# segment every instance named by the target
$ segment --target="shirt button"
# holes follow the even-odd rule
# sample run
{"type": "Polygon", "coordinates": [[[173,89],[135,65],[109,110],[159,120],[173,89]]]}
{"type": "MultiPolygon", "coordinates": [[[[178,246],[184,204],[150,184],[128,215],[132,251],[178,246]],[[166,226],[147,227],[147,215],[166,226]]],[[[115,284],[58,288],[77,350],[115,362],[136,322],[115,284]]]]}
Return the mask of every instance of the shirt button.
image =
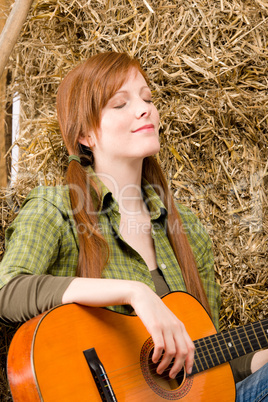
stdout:
{"type": "Polygon", "coordinates": [[[161,267],[162,269],[166,269],[167,268],[165,264],[163,263],[162,262],[161,267]]]}

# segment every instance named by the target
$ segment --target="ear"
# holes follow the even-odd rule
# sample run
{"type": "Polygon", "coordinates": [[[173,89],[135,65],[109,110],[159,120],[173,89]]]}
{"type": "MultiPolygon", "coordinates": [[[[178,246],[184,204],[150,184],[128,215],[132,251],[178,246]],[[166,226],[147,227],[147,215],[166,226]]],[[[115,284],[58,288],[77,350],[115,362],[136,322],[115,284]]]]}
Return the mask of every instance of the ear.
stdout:
{"type": "Polygon", "coordinates": [[[93,148],[95,144],[95,137],[93,133],[92,135],[82,136],[80,136],[78,142],[88,147],[93,148]]]}

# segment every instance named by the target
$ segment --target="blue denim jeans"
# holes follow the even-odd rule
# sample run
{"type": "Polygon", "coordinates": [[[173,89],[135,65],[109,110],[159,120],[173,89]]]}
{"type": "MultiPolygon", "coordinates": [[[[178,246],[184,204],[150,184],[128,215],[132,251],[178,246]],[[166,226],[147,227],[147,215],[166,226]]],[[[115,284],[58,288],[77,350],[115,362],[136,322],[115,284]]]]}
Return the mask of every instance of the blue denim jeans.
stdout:
{"type": "Polygon", "coordinates": [[[268,402],[268,363],[261,368],[257,371],[249,376],[247,378],[236,384],[236,402],[268,402]]]}

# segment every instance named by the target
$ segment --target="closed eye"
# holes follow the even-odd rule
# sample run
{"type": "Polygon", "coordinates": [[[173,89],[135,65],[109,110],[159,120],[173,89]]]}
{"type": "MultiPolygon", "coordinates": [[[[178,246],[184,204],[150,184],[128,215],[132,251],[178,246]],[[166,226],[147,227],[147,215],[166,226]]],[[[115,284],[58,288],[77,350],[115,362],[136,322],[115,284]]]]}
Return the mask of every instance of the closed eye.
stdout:
{"type": "Polygon", "coordinates": [[[116,106],[114,106],[114,109],[119,109],[123,108],[126,104],[127,103],[124,103],[116,106]]]}
{"type": "MultiPolygon", "coordinates": [[[[112,107],[115,109],[122,109],[126,104],[126,102],[123,103],[112,107]]],[[[144,102],[149,103],[149,104],[153,102],[151,99],[144,99],[144,102]]]]}

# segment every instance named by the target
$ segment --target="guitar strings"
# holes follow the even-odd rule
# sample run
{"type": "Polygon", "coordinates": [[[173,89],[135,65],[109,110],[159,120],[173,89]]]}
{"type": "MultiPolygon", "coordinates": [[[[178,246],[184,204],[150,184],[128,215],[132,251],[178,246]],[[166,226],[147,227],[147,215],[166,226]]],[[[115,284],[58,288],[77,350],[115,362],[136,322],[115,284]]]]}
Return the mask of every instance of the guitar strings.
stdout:
{"type": "MultiPolygon", "coordinates": [[[[126,379],[126,381],[122,382],[120,377],[116,377],[116,378],[117,379],[113,380],[113,384],[111,384],[114,391],[118,400],[124,400],[123,395],[124,397],[126,393],[126,389],[131,389],[132,387],[134,392],[135,390],[135,394],[137,393],[137,389],[140,385],[142,387],[144,392],[144,379],[143,377],[135,378],[134,380],[130,379],[126,379]],[[122,394],[122,399],[121,397],[122,394]]],[[[144,393],[143,395],[140,396],[144,396],[144,393]]]]}
{"type": "MultiPolygon", "coordinates": [[[[222,338],[220,333],[219,333],[194,341],[196,346],[196,352],[202,354],[205,358],[212,354],[220,350],[222,354],[222,346],[228,351],[229,347],[225,341],[224,336],[228,335],[232,342],[233,348],[240,346],[243,340],[251,344],[260,348],[257,339],[256,341],[256,336],[259,338],[260,342],[267,341],[267,339],[264,328],[255,329],[254,333],[247,336],[242,326],[242,329],[238,328],[234,332],[230,333],[229,331],[224,332],[222,338]],[[197,344],[201,341],[204,341],[204,346],[197,344]],[[238,337],[238,339],[234,339],[231,335],[238,337]],[[209,344],[205,343],[209,340],[209,344]]],[[[116,387],[116,395],[119,396],[124,391],[125,394],[125,384],[137,386],[140,382],[141,386],[144,382],[144,378],[141,374],[140,362],[124,367],[106,373],[109,379],[113,382],[112,386],[116,387]]],[[[165,375],[161,375],[161,380],[171,380],[167,374],[165,375]]],[[[157,366],[157,364],[148,362],[148,368],[157,366]]],[[[169,366],[165,371],[167,373],[172,366],[172,361],[169,366]]],[[[164,352],[162,354],[163,357],[164,352]]]]}
{"type": "MultiPolygon", "coordinates": [[[[139,386],[140,385],[144,387],[144,380],[142,376],[138,372],[136,375],[128,376],[127,378],[123,379],[119,372],[118,375],[111,377],[113,376],[108,376],[108,372],[106,374],[108,377],[108,380],[111,382],[111,386],[115,394],[117,399],[122,399],[118,396],[122,395],[122,396],[126,393],[126,389],[130,390],[130,386],[132,386],[136,393],[135,387],[139,386]],[[138,374],[140,375],[140,378],[137,378],[138,374]]],[[[123,367],[121,368],[114,371],[120,371],[126,369],[123,367]]],[[[134,366],[138,366],[137,362],[134,366]]],[[[131,366],[127,366],[127,368],[132,366],[134,365],[129,365],[131,366]]],[[[91,396],[90,394],[87,396],[91,396]]]]}
{"type": "MultiPolygon", "coordinates": [[[[117,375],[108,377],[110,382],[111,382],[111,386],[118,400],[121,400],[122,395],[122,401],[126,394],[126,389],[131,392],[133,391],[133,400],[137,401],[137,396],[139,392],[138,387],[141,387],[141,398],[145,397],[144,396],[144,390],[145,380],[141,373],[140,368],[138,371],[139,363],[130,365],[133,366],[137,366],[135,370],[135,374],[130,375],[126,378],[127,373],[120,375],[119,371],[126,369],[122,367],[121,369],[114,370],[118,372],[117,375]]],[[[171,379],[167,376],[162,376],[162,379],[171,379]]],[[[166,390],[173,391],[170,388],[166,390]]],[[[150,389],[148,383],[148,390],[150,389]]],[[[179,387],[178,383],[178,387],[173,390],[175,390],[179,387]]],[[[151,392],[155,392],[152,389],[151,392]]],[[[108,373],[105,374],[108,376],[108,373]]]]}
{"type": "MultiPolygon", "coordinates": [[[[201,339],[201,340],[205,342],[203,346],[199,344],[200,340],[199,339],[195,341],[195,347],[196,353],[195,362],[198,358],[204,364],[208,357],[210,358],[210,361],[214,362],[213,357],[215,353],[220,352],[224,356],[223,350],[227,351],[230,356],[230,360],[234,359],[229,351],[230,347],[225,343],[227,342],[223,338],[216,340],[212,338],[222,334],[218,333],[211,336],[201,339]],[[204,340],[209,341],[208,345],[204,340]]],[[[244,339],[249,344],[250,335],[248,338],[243,330],[243,336],[240,337],[239,340],[234,339],[230,336],[230,339],[232,339],[232,348],[236,348],[242,344],[244,339]]],[[[262,334],[259,336],[260,342],[266,341],[266,336],[261,329],[256,331],[255,330],[256,335],[262,334]]],[[[253,346],[253,352],[256,348],[261,349],[258,343],[255,339],[250,342],[253,346]]],[[[148,368],[150,369],[158,364],[148,362],[148,368]]],[[[140,368],[140,363],[136,363],[138,368],[140,368]]],[[[247,352],[241,353],[241,355],[249,353],[247,352]]],[[[229,359],[224,358],[224,361],[228,361],[229,359]]],[[[220,358],[219,360],[218,360],[221,365],[220,358]]],[[[170,368],[173,367],[171,363],[170,368]]],[[[226,335],[227,331],[223,334],[226,335]]],[[[212,366],[217,365],[216,363],[212,366]]],[[[167,368],[165,371],[170,369],[167,368]]],[[[230,334],[228,331],[228,336],[230,334]]],[[[165,378],[163,375],[162,378],[165,378]]],[[[163,351],[162,357],[164,353],[163,351]]],[[[169,378],[168,375],[166,377],[169,378]]]]}
{"type": "Polygon", "coordinates": [[[221,349],[222,344],[227,351],[229,348],[228,343],[231,342],[233,347],[242,346],[246,344],[254,347],[253,351],[257,347],[261,348],[263,346],[259,345],[265,341],[268,343],[268,339],[263,330],[258,330],[253,334],[246,335],[244,331],[243,334],[233,333],[228,332],[229,340],[226,340],[226,333],[222,334],[220,333],[194,341],[197,344],[196,348],[201,350],[205,348],[201,345],[199,345],[202,340],[209,351],[214,348],[217,349],[221,349]],[[235,337],[238,338],[239,339],[235,339],[235,337]]]}
{"type": "MultiPolygon", "coordinates": [[[[118,368],[118,369],[107,372],[106,373],[109,379],[113,379],[123,375],[119,372],[123,370],[124,370],[124,375],[131,371],[132,375],[127,379],[132,378],[138,375],[142,372],[140,365],[140,361],[127,366],[126,366],[118,368]],[[136,374],[132,374],[135,373],[135,369],[137,372],[136,374]]],[[[160,362],[160,361],[164,354],[164,352],[163,352],[160,359],[158,363],[149,362],[149,359],[148,362],[148,367],[149,371],[153,367],[157,367],[157,366],[160,362]]],[[[162,380],[163,379],[167,379],[171,380],[168,374],[161,375],[162,380]]],[[[173,364],[172,361],[167,368],[166,367],[165,372],[170,370],[173,364]]]]}
{"type": "MultiPolygon", "coordinates": [[[[258,338],[258,340],[249,338],[245,335],[246,336],[241,337],[237,340],[230,336],[229,340],[221,339],[213,340],[215,339],[205,339],[193,341],[195,342],[195,349],[205,353],[206,350],[211,351],[215,350],[218,351],[224,351],[229,353],[231,347],[234,351],[234,349],[241,349],[245,350],[245,354],[249,352],[245,349],[246,345],[250,345],[251,351],[263,348],[260,344],[266,341],[266,337],[262,334],[258,338]],[[200,343],[203,342],[203,345],[200,343]]],[[[230,354],[232,357],[231,353],[230,354]]]]}
{"type": "MultiPolygon", "coordinates": [[[[213,365],[218,365],[214,363],[216,360],[220,364],[226,361],[231,360],[235,357],[231,354],[235,352],[237,356],[241,355],[246,354],[252,351],[257,350],[262,348],[261,343],[263,344],[264,340],[268,345],[268,339],[265,333],[265,328],[255,329],[252,333],[247,335],[243,326],[233,330],[220,333],[195,341],[197,358],[201,363],[204,366],[205,361],[207,365],[207,360],[208,356],[213,365]],[[250,345],[250,351],[246,350],[247,346],[243,345],[250,345]],[[224,357],[224,361],[219,356],[219,352],[221,353],[222,357],[224,357]],[[229,355],[230,359],[226,358],[226,351],[229,355]],[[226,335],[229,335],[229,340],[225,340],[226,335]],[[205,345],[199,345],[202,340],[205,345]],[[227,344],[231,341],[231,346],[227,344]],[[243,351],[238,353],[238,350],[243,351]],[[239,339],[235,339],[235,337],[239,339]]],[[[249,324],[248,328],[253,329],[249,324]]]]}
{"type": "MultiPolygon", "coordinates": [[[[259,337],[260,342],[267,341],[267,337],[265,333],[265,328],[261,328],[253,330],[253,334],[246,334],[243,326],[231,331],[227,331],[223,333],[217,333],[207,337],[194,341],[195,343],[196,354],[200,355],[195,357],[195,363],[198,357],[204,364],[206,358],[210,357],[210,359],[213,363],[213,357],[210,356],[215,354],[215,352],[221,352],[224,357],[223,349],[227,350],[230,355],[228,343],[224,336],[228,335],[234,348],[240,346],[244,341],[253,345],[254,349],[256,346],[260,349],[258,342],[255,337],[259,337]],[[204,345],[199,345],[200,341],[204,341],[204,345]],[[239,337],[234,340],[233,336],[239,337]]],[[[144,379],[141,375],[141,371],[140,362],[138,362],[106,373],[109,379],[114,383],[111,385],[116,387],[116,393],[117,397],[121,392],[122,387],[125,393],[125,384],[136,386],[140,383],[141,385],[144,383],[144,379]]],[[[168,374],[161,375],[161,379],[169,381],[171,380],[168,374]]],[[[158,363],[148,362],[148,368],[156,367],[158,363]]],[[[172,362],[165,371],[164,373],[168,372],[172,366],[172,362]]],[[[163,351],[162,356],[165,355],[163,351]]]]}
{"type": "MultiPolygon", "coordinates": [[[[257,345],[257,349],[260,349],[261,347],[256,337],[261,341],[259,342],[267,341],[267,337],[265,333],[265,328],[254,329],[254,333],[247,335],[242,326],[242,329],[238,328],[234,330],[230,335],[229,331],[224,332],[223,335],[228,335],[232,341],[233,347],[241,346],[243,340],[250,344],[254,345],[254,349],[257,345]],[[234,339],[231,335],[238,337],[238,339],[234,339]],[[240,330],[241,334],[238,334],[240,330]]],[[[206,339],[207,342],[209,338],[209,344],[204,343],[204,347],[196,345],[196,350],[199,354],[201,349],[202,354],[209,356],[209,353],[206,354],[206,350],[215,352],[213,351],[221,350],[221,347],[223,344],[226,350],[230,349],[223,338],[216,340],[212,338],[218,336],[222,334],[220,332],[209,337],[203,338],[202,340],[206,339]]],[[[169,375],[165,375],[160,378],[170,380],[169,375]]],[[[168,371],[172,367],[172,363],[171,363],[165,371],[168,371]]],[[[193,342],[200,341],[199,339],[193,342]]],[[[246,352],[242,354],[247,354],[247,352],[246,352]]],[[[129,384],[129,379],[127,381],[129,384]]],[[[139,366],[139,363],[136,364],[139,366]]],[[[150,363],[147,364],[150,366],[150,363]]],[[[213,361],[212,359],[209,360],[213,361]]]]}
{"type": "MultiPolygon", "coordinates": [[[[142,374],[140,367],[140,362],[136,362],[138,363],[132,364],[132,365],[120,368],[114,371],[107,372],[106,374],[111,382],[113,382],[112,386],[116,386],[116,395],[118,395],[118,390],[120,393],[120,388],[126,389],[125,388],[125,384],[132,385],[138,384],[136,383],[144,384],[144,377],[140,374],[142,374]],[[125,370],[124,371],[123,375],[119,372],[123,370],[125,370]],[[131,375],[127,376],[129,371],[131,371],[131,375]],[[118,379],[119,381],[119,385],[117,385],[118,379]],[[130,370],[128,369],[133,368],[130,370]],[[115,373],[115,375],[112,374],[115,373]]],[[[162,380],[172,381],[171,380],[171,378],[166,374],[167,375],[162,375],[160,376],[162,380]]],[[[172,366],[172,362],[167,369],[165,370],[169,370],[172,366]]],[[[157,383],[157,377],[155,380],[156,380],[157,383]]]]}
{"type": "MultiPolygon", "coordinates": [[[[145,380],[143,376],[141,376],[141,372],[140,371],[134,376],[132,375],[131,377],[122,382],[122,378],[117,376],[111,381],[113,381],[112,388],[113,386],[117,397],[118,396],[124,393],[125,396],[125,394],[126,384],[128,388],[141,386],[142,388],[142,392],[144,392],[144,388],[145,380]]],[[[160,389],[161,388],[165,390],[170,392],[175,391],[179,388],[180,385],[179,382],[177,387],[169,388],[170,387],[165,388],[163,387],[163,383],[160,384],[162,385],[158,384],[160,389]]],[[[165,379],[169,381],[172,380],[167,376],[161,376],[161,380],[165,379]]],[[[144,398],[144,393],[140,396],[144,398]]],[[[157,383],[157,379],[155,379],[155,383],[157,383]]],[[[148,385],[147,383],[148,387],[151,387],[148,385]]]]}
{"type": "MultiPolygon", "coordinates": [[[[141,374],[141,371],[140,362],[138,362],[131,365],[123,367],[121,367],[115,370],[107,372],[106,373],[109,379],[113,381],[118,379],[116,378],[120,378],[120,382],[122,383],[122,379],[124,385],[124,382],[130,382],[130,379],[136,379],[133,377],[136,377],[141,374]],[[122,374],[119,372],[123,370],[124,372],[123,377],[127,376],[129,371],[131,371],[131,375],[127,377],[129,378],[124,379],[123,381],[122,374]]],[[[165,370],[164,372],[165,374],[160,375],[161,379],[169,381],[173,380],[169,377],[168,373],[170,369],[171,369],[173,365],[173,360],[165,370]]],[[[148,360],[148,368],[149,370],[156,367],[160,363],[161,357],[158,363],[149,362],[148,360]]],[[[163,352],[161,358],[164,354],[164,352],[163,352]]]]}

